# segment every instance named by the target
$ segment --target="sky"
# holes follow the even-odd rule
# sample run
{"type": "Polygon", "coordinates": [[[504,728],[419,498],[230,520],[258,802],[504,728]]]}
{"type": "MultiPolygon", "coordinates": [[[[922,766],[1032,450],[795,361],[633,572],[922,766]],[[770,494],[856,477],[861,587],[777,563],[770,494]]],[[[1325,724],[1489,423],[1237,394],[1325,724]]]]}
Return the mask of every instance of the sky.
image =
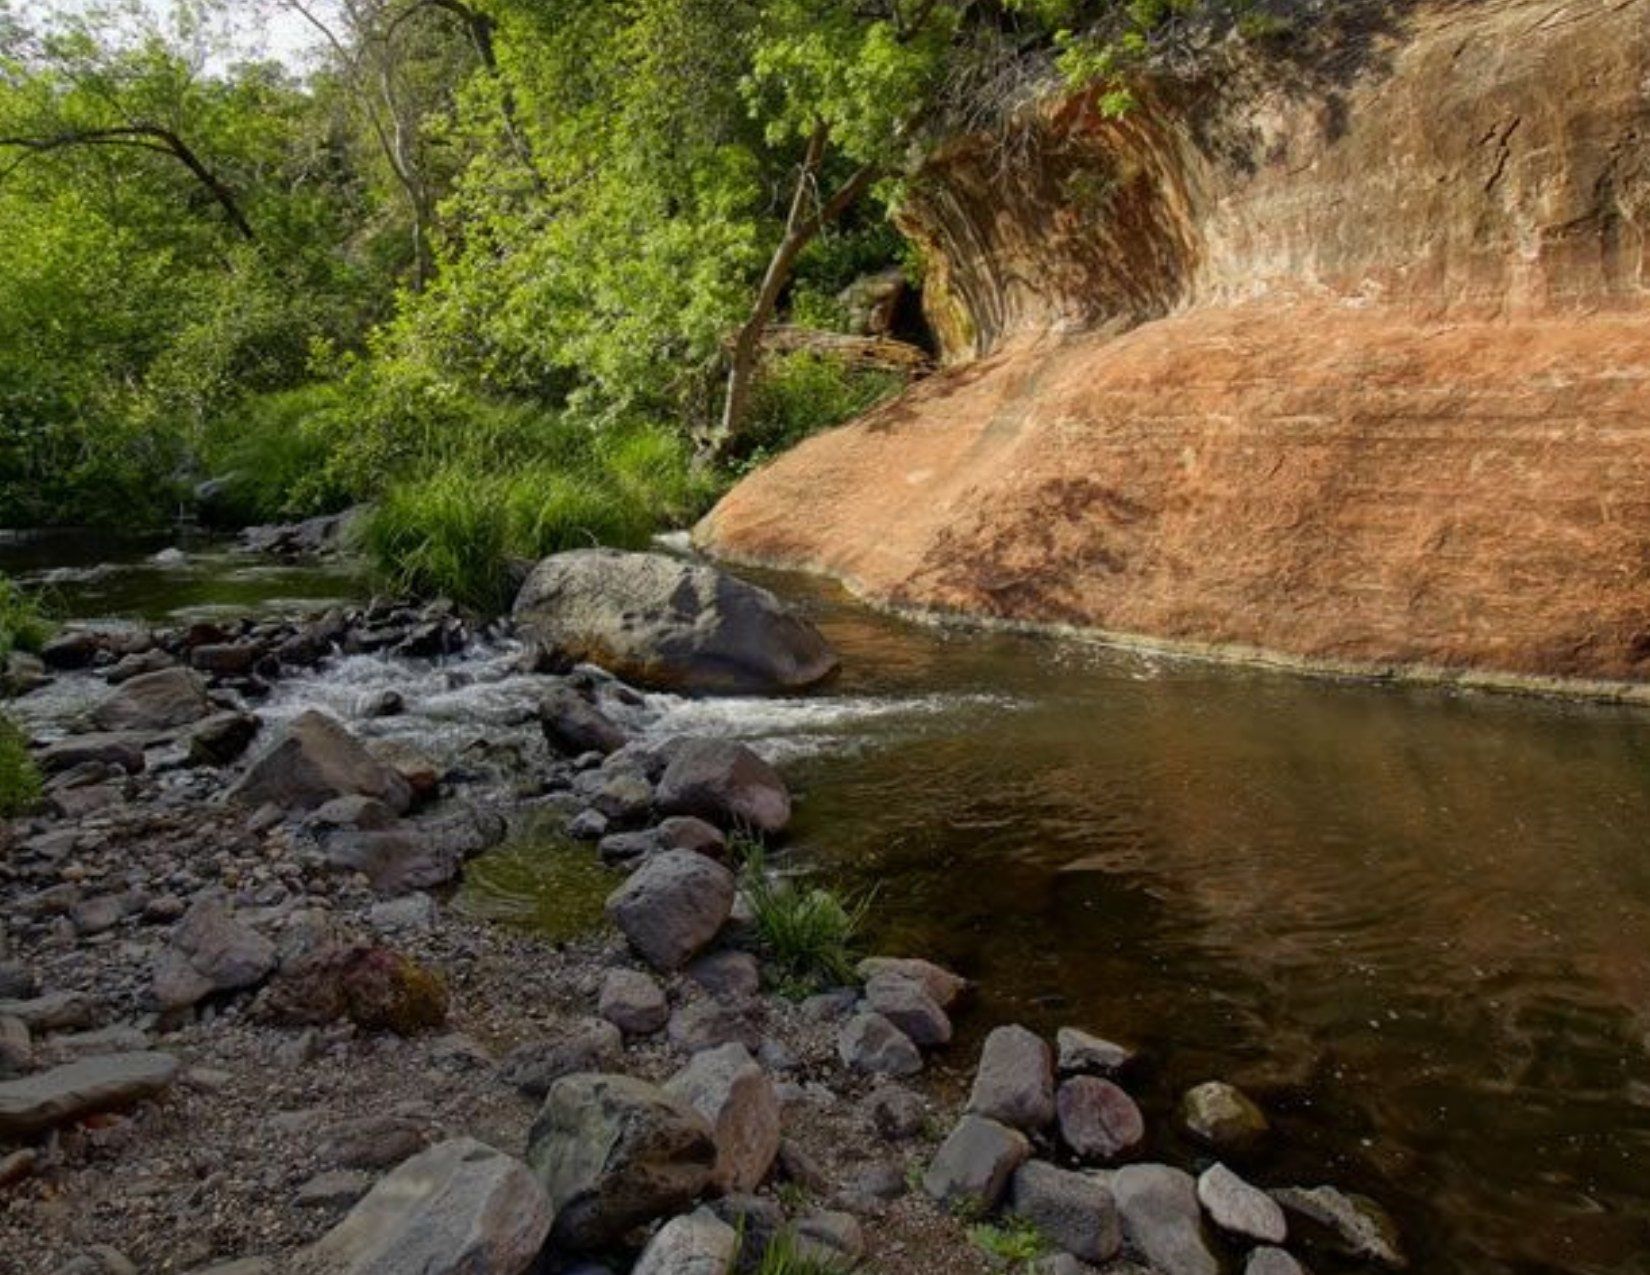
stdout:
{"type": "MultiPolygon", "coordinates": [[[[228,34],[238,55],[242,57],[274,56],[301,70],[316,51],[320,38],[303,17],[276,0],[234,0],[229,7],[228,34]]],[[[98,0],[12,0],[12,10],[26,20],[50,18],[53,14],[82,12],[98,0]]],[[[130,0],[143,9],[149,17],[169,28],[174,16],[175,0],[130,0]]],[[[315,6],[324,13],[327,8],[326,0],[315,6]]]]}

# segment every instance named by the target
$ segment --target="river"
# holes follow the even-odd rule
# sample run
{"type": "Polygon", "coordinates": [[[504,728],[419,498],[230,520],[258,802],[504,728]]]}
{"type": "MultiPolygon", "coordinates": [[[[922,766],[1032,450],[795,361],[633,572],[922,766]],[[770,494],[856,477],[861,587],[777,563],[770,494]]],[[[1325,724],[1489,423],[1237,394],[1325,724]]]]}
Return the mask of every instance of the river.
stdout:
{"type": "MultiPolygon", "coordinates": [[[[1650,1273],[1650,714],[1640,710],[1326,681],[1006,635],[936,631],[871,612],[818,581],[763,576],[815,618],[842,655],[843,675],[822,695],[788,700],[655,701],[651,730],[667,733],[708,725],[745,736],[780,763],[801,795],[791,857],[851,892],[875,892],[874,944],[947,961],[982,985],[944,1069],[963,1074],[981,1030],[1010,1019],[1048,1030],[1068,1022],[1143,1047],[1153,1065],[1138,1088],[1159,1150],[1189,1160],[1170,1132],[1173,1095],[1205,1078],[1233,1079],[1261,1098],[1279,1129],[1271,1150],[1245,1167],[1264,1184],[1329,1182],[1377,1197],[1397,1214],[1419,1271],[1440,1275],[1650,1273]]],[[[0,544],[0,569],[52,575],[60,606],[77,617],[158,619],[354,596],[362,587],[348,570],[264,566],[200,543],[181,564],[148,561],[154,548],[29,540],[0,544]]],[[[568,895],[597,901],[609,883],[583,859],[533,847],[479,865],[464,904],[534,926],[567,912],[541,903],[568,895]]],[[[446,679],[394,727],[459,742],[469,715],[518,728],[532,679],[499,676],[446,679]]],[[[280,691],[271,711],[343,702],[359,688],[406,675],[364,657],[280,691]]]]}

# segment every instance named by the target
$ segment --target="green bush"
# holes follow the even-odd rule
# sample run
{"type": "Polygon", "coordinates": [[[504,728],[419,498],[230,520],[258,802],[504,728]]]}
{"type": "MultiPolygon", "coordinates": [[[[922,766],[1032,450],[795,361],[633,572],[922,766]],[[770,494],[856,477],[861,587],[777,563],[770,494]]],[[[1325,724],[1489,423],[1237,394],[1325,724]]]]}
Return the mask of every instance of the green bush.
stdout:
{"type": "Polygon", "coordinates": [[[797,444],[810,435],[845,422],[865,412],[903,388],[907,380],[897,372],[854,368],[841,359],[808,350],[772,358],[765,366],[753,394],[750,420],[739,450],[747,468],[797,444]]]}
{"type": "Polygon", "coordinates": [[[332,512],[348,503],[349,494],[328,478],[329,463],[349,429],[349,400],[345,387],[336,383],[321,383],[249,398],[211,428],[203,456],[208,472],[223,482],[225,490],[212,511],[222,519],[238,523],[253,523],[332,512]]]}
{"type": "Polygon", "coordinates": [[[801,993],[823,987],[851,984],[855,979],[856,947],[871,904],[869,897],[847,902],[825,888],[803,886],[791,880],[771,877],[766,870],[765,855],[755,845],[746,850],[741,887],[751,910],[758,939],[766,957],[778,968],[782,990],[801,993]]]}
{"type": "Polygon", "coordinates": [[[38,652],[55,628],[44,614],[37,598],[5,576],[0,576],[0,659],[14,650],[38,652]]]}
{"type": "Polygon", "coordinates": [[[1054,1245],[1031,1223],[1023,1219],[1010,1218],[997,1225],[982,1223],[971,1226],[968,1233],[971,1242],[992,1258],[1012,1269],[1020,1269],[1054,1251],[1054,1245]]]}
{"type": "Polygon", "coordinates": [[[28,811],[38,802],[41,794],[41,778],[28,750],[27,739],[19,728],[8,718],[0,716],[0,817],[10,818],[28,811]]]}

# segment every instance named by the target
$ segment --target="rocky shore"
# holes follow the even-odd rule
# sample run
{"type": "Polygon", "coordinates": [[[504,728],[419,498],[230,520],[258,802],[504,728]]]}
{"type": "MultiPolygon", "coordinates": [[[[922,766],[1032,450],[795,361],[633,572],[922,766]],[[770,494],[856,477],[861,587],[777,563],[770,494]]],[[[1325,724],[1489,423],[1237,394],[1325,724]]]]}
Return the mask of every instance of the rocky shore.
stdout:
{"type": "Polygon", "coordinates": [[[446,1275],[600,1272],[1105,1270],[1183,1275],[1403,1268],[1401,1245],[1379,1207],[1327,1187],[1262,1190],[1242,1177],[1247,1154],[1270,1135],[1264,1113],[1239,1091],[1215,1081],[1187,1093],[1177,1118],[1208,1154],[1190,1165],[1138,1164],[1145,1121],[1129,1094],[1134,1053],[1075,1024],[1051,1043],[1016,1025],[993,1029],[977,1057],[953,1057],[954,1015],[967,1010],[967,981],[910,953],[870,958],[808,990],[781,976],[759,909],[764,868],[742,861],[750,847],[782,840],[794,799],[779,772],[730,738],[648,734],[649,692],[789,691],[827,678],[836,660],[821,637],[769,595],[713,570],[659,557],[592,552],[551,558],[531,575],[512,621],[475,627],[450,607],[383,604],[289,621],[243,621],[156,632],[74,629],[5,671],[10,693],[58,708],[28,714],[47,787],[44,811],[6,826],[0,846],[0,1273],[321,1272],[446,1275]],[[561,943],[468,918],[451,894],[467,863],[548,814],[614,874],[605,928],[561,943]],[[532,746],[488,735],[428,755],[376,727],[408,711],[407,694],[380,686],[340,716],[283,700],[284,688],[358,656],[426,680],[530,679],[537,705],[523,722],[532,746]]]}

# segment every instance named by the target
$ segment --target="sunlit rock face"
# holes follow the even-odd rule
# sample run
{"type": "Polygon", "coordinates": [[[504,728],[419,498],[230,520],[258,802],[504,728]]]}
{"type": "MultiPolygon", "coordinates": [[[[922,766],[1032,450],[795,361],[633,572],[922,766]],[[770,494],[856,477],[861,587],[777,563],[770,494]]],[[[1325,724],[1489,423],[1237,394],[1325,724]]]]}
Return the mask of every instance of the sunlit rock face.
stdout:
{"type": "Polygon", "coordinates": [[[701,543],[734,557],[828,571],[874,597],[913,607],[1085,628],[1346,665],[1396,665],[1541,677],[1643,681],[1650,656],[1650,29],[1650,1],[1486,0],[1406,6],[1285,74],[1257,63],[1205,86],[1150,89],[1140,111],[1110,122],[1082,99],[1051,108],[1021,144],[962,137],[943,150],[915,184],[901,221],[930,264],[925,301],[949,369],[870,417],[807,443],[739,485],[698,529],[701,543]]]}

